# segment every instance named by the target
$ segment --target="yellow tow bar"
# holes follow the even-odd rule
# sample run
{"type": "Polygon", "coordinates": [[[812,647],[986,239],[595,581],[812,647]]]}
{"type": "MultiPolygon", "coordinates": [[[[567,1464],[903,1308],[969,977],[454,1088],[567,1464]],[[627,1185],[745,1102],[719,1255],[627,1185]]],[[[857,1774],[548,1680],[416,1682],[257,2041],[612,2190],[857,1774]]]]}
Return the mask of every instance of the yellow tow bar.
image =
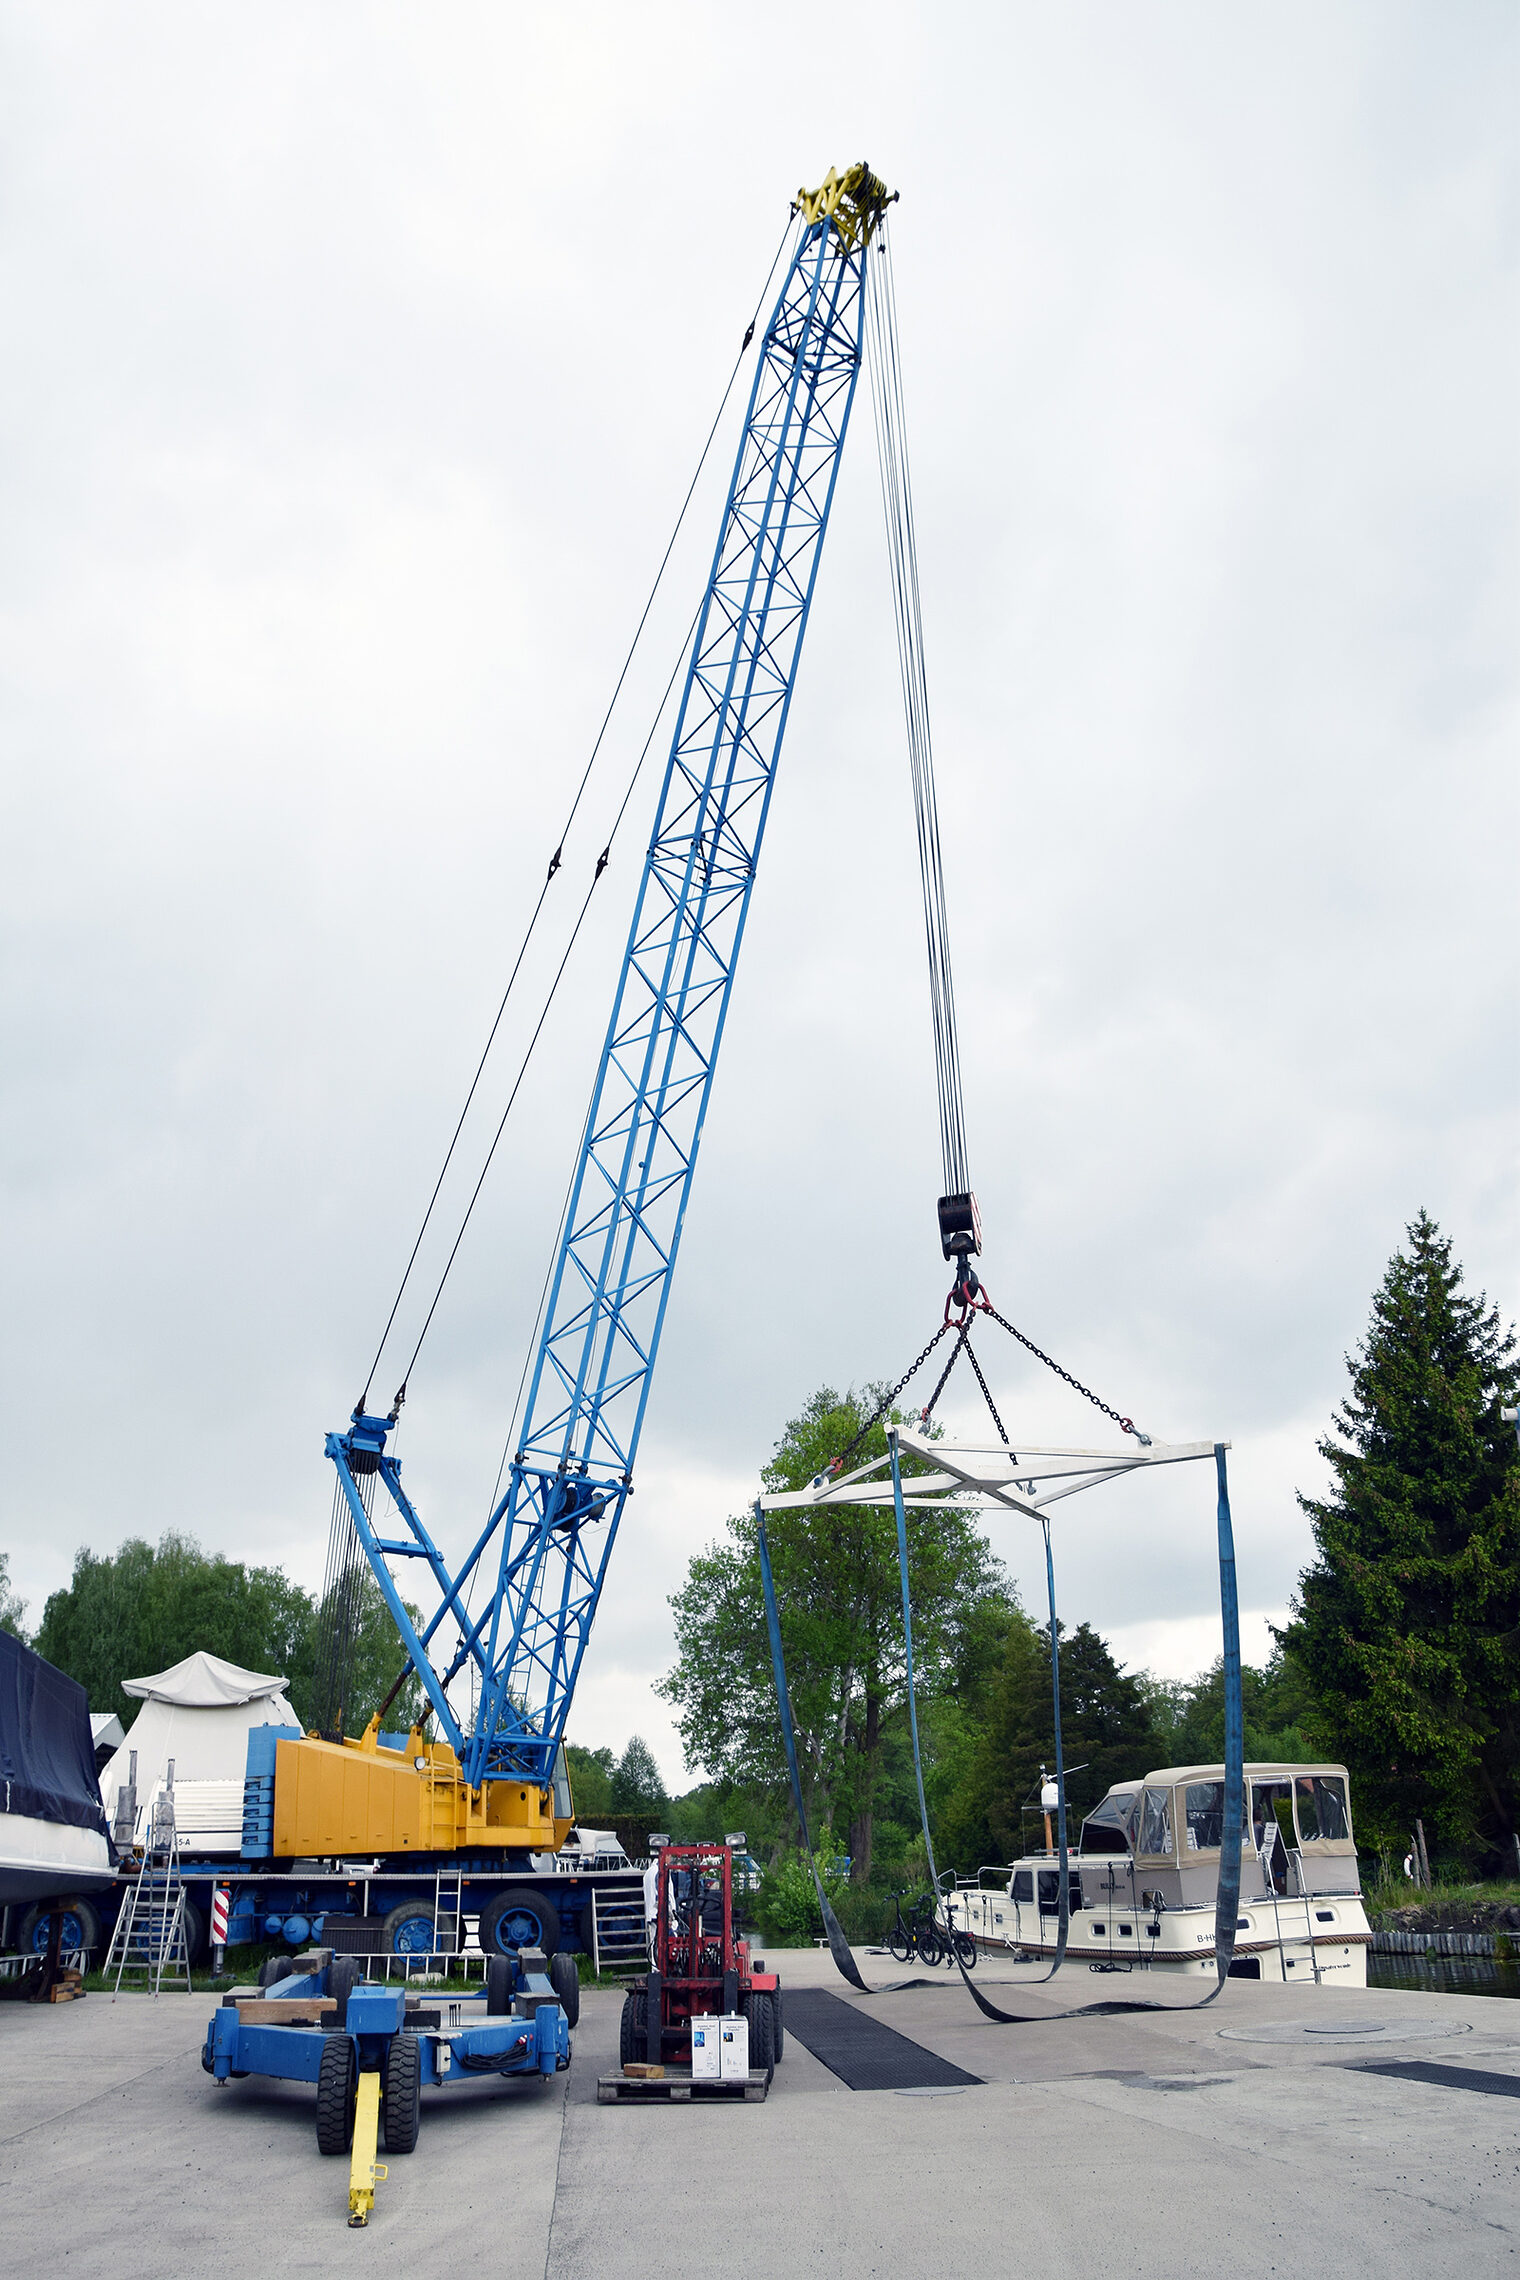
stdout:
{"type": "Polygon", "coordinates": [[[367,2071],[359,2075],[351,2158],[348,2222],[351,2228],[365,2226],[374,2203],[376,2183],[388,2177],[388,2166],[375,2160],[380,2112],[380,2077],[378,2071],[367,2071]]]}

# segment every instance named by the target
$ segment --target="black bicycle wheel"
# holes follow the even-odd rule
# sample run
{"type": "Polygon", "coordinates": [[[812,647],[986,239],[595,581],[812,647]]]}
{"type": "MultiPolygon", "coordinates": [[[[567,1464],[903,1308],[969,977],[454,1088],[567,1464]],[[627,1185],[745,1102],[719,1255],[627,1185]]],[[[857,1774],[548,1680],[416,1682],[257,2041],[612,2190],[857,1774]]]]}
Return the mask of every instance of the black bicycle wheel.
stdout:
{"type": "Polygon", "coordinates": [[[893,1958],[906,1965],[912,1952],[909,1937],[898,1918],[894,1917],[888,1926],[884,1936],[885,1944],[893,1958]]]}
{"type": "Polygon", "coordinates": [[[958,1929],[955,1934],[956,1949],[962,1964],[969,1970],[975,1966],[978,1955],[978,1944],[973,1934],[963,1929],[958,1929]]]}
{"type": "Polygon", "coordinates": [[[915,1936],[918,1958],[927,1968],[936,1968],[943,1959],[944,1952],[938,1932],[932,1924],[925,1923],[916,1927],[915,1936]]]}

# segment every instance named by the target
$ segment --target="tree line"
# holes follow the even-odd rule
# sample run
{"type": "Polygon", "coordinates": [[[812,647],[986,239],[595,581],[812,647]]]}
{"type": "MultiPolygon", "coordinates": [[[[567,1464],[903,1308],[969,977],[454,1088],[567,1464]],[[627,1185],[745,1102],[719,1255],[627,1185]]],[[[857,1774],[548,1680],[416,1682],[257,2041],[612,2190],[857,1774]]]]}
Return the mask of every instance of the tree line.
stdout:
{"type": "MultiPolygon", "coordinates": [[[[93,1711],[114,1710],[128,1730],[141,1704],[121,1691],[121,1681],[155,1674],[201,1649],[249,1670],[285,1677],[293,1709],[304,1725],[314,1715],[312,1696],[327,1608],[275,1566],[251,1566],[206,1552],[189,1534],[169,1529],[156,1544],[130,1537],[111,1555],[80,1548],[68,1587],[49,1596],[32,1647],[84,1687],[93,1711]]],[[[391,1616],[373,1576],[366,1572],[361,1585],[350,1667],[348,1728],[359,1732],[382,1701],[401,1668],[402,1655],[391,1616]]],[[[9,1590],[7,1571],[0,1559],[0,1622],[24,1639],[23,1606],[9,1590]]],[[[421,1698],[413,1680],[388,1715],[398,1727],[418,1712],[421,1698]]]]}

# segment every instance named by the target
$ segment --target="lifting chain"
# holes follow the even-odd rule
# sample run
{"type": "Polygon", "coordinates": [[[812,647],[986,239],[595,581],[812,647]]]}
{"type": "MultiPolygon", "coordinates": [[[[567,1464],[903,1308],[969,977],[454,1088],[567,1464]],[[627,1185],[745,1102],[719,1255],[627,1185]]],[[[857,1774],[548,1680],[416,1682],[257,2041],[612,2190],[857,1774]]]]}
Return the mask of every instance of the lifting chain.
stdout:
{"type": "Polygon", "coordinates": [[[1125,1417],[1105,1403],[1100,1398],[1040,1349],[1023,1333],[998,1313],[984,1295],[985,1309],[993,1320],[1006,1330],[1038,1360],[1128,1434],[1133,1436],[1144,1446],[1151,1446],[1151,1437],[1139,1431],[1131,1418],[1125,1417]]]}

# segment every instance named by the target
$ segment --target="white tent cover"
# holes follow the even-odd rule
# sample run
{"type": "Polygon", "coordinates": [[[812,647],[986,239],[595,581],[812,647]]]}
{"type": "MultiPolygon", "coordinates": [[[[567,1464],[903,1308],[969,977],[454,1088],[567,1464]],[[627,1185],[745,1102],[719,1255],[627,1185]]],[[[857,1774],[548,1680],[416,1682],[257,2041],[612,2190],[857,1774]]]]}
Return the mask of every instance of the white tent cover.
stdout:
{"type": "Polygon", "coordinates": [[[113,1823],[118,1789],[128,1778],[131,1751],[137,1751],[137,1795],[141,1828],[153,1793],[165,1779],[169,1759],[175,1760],[175,1785],[194,1782],[237,1783],[239,1826],[241,1789],[246,1770],[247,1734],[253,1727],[272,1724],[300,1729],[281,1676],[249,1672],[205,1652],[195,1652],[168,1671],[123,1683],[123,1691],[144,1701],[125,1739],[99,1775],[107,1821],[113,1823]]]}
{"type": "Polygon", "coordinates": [[[251,1672],[204,1651],[196,1651],[166,1671],[146,1677],[122,1682],[122,1691],[130,1696],[187,1708],[218,1708],[247,1704],[284,1695],[286,1681],[284,1677],[251,1672]]]}

